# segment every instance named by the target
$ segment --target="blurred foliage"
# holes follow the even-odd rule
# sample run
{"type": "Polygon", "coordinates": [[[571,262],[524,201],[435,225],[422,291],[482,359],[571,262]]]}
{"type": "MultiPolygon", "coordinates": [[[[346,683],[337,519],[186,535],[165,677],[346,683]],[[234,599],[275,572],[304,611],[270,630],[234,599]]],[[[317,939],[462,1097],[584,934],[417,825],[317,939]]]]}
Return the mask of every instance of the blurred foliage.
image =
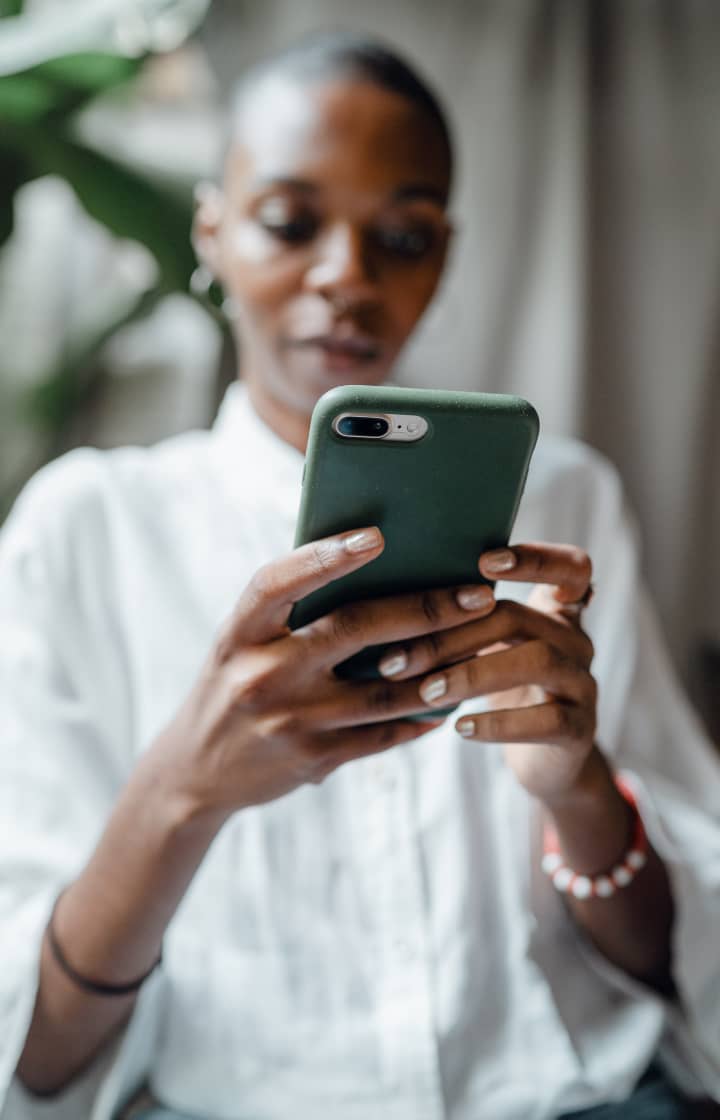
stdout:
{"type": "MultiPolygon", "coordinates": [[[[129,239],[147,248],[157,264],[156,278],[149,289],[138,294],[133,304],[111,321],[97,323],[83,336],[66,345],[53,368],[39,371],[35,383],[15,405],[19,415],[37,429],[45,441],[48,455],[56,453],[71,417],[95,391],[104,371],[98,357],[101,349],[117,330],[149,314],[163,297],[176,291],[187,293],[196,262],[190,242],[192,198],[189,186],[166,182],[87,146],[78,137],[75,120],[94,98],[135,83],[151,55],[134,58],[99,52],[82,52],[52,59],[0,79],[0,250],[13,231],[13,198],[23,185],[42,176],[56,175],[67,182],[88,214],[116,237],[129,239]]],[[[21,14],[23,0],[0,0],[0,18],[21,14]]],[[[0,496],[0,505],[6,506],[12,492],[0,496]]]]}

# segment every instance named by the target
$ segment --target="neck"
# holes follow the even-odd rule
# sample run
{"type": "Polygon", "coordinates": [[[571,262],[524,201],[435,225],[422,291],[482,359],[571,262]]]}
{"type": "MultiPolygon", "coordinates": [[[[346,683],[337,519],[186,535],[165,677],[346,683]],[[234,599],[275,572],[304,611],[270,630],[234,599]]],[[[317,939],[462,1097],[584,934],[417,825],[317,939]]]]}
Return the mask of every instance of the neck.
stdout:
{"type": "Polygon", "coordinates": [[[278,437],[304,454],[306,449],[310,423],[310,415],[296,412],[270,395],[255,378],[243,377],[250,401],[254,409],[260,418],[278,437]]]}

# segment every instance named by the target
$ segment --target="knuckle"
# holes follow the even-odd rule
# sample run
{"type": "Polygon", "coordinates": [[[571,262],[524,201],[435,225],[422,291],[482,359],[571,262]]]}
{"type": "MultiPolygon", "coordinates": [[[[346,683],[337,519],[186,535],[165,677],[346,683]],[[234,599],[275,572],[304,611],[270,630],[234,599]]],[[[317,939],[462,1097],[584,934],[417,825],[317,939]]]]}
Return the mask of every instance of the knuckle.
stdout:
{"type": "Polygon", "coordinates": [[[328,753],[320,750],[316,744],[308,740],[299,740],[295,743],[292,755],[297,779],[302,784],[318,784],[323,781],[329,772],[328,759],[328,753]]]}
{"type": "Polygon", "coordinates": [[[495,623],[499,622],[505,635],[518,629],[521,623],[523,616],[523,607],[518,603],[513,600],[504,599],[499,601],[493,613],[492,617],[495,623]]]}
{"type": "Polygon", "coordinates": [[[595,678],[592,674],[588,673],[585,675],[587,703],[594,712],[598,699],[598,684],[595,678]]]}
{"type": "Polygon", "coordinates": [[[252,674],[238,676],[233,682],[231,689],[230,698],[231,707],[235,710],[244,711],[256,710],[260,706],[261,688],[260,683],[252,674]]]}
{"type": "Polygon", "coordinates": [[[388,748],[393,746],[397,740],[398,730],[396,723],[388,722],[379,726],[377,733],[376,745],[380,748],[388,748]]]}
{"type": "Polygon", "coordinates": [[[547,642],[543,640],[538,640],[533,643],[533,657],[536,670],[541,673],[546,673],[552,671],[558,666],[559,658],[558,652],[547,642]]]}
{"type": "Polygon", "coordinates": [[[335,767],[335,762],[330,754],[318,754],[311,762],[307,779],[311,784],[320,785],[328,777],[335,767]]]}
{"type": "Polygon", "coordinates": [[[573,549],[572,558],[582,578],[589,584],[592,578],[593,570],[592,560],[586,551],[578,547],[573,549]]]}
{"type": "Polygon", "coordinates": [[[531,568],[536,575],[540,575],[546,571],[551,564],[551,560],[543,550],[539,549],[532,552],[529,558],[531,568]]]}
{"type": "Polygon", "coordinates": [[[272,694],[276,686],[276,670],[274,664],[270,663],[249,665],[243,662],[233,670],[230,690],[231,706],[236,709],[247,711],[257,711],[262,709],[272,694]]]}
{"type": "Polygon", "coordinates": [[[444,649],[443,633],[440,631],[432,631],[426,635],[418,645],[418,650],[422,659],[423,664],[439,662],[442,658],[444,649]]]}
{"type": "Polygon", "coordinates": [[[557,701],[553,701],[548,705],[549,729],[549,734],[556,738],[565,738],[569,730],[569,722],[571,718],[571,705],[557,701]]]}
{"type": "Polygon", "coordinates": [[[338,550],[334,540],[321,540],[313,543],[311,555],[313,564],[316,570],[320,573],[328,572],[335,567],[338,555],[338,550]]]}
{"type": "Polygon", "coordinates": [[[294,709],[283,709],[274,713],[263,722],[262,731],[263,737],[269,740],[278,739],[292,739],[297,737],[303,728],[303,721],[298,711],[294,709]]]}
{"type": "Polygon", "coordinates": [[[275,589],[276,582],[271,565],[264,565],[253,574],[248,586],[248,592],[253,603],[261,602],[271,597],[275,589]]]}
{"type": "Polygon", "coordinates": [[[594,659],[595,651],[594,644],[590,637],[582,631],[581,634],[581,655],[583,664],[589,667],[594,659]]]}
{"type": "Polygon", "coordinates": [[[559,703],[556,705],[558,712],[558,731],[562,737],[572,739],[582,737],[586,730],[586,721],[585,710],[580,706],[570,703],[559,703]]]}
{"type": "Polygon", "coordinates": [[[437,592],[429,591],[424,591],[419,598],[419,607],[425,619],[431,626],[435,626],[439,625],[442,619],[442,610],[441,599],[437,592]]]}
{"type": "Polygon", "coordinates": [[[362,631],[364,622],[363,615],[359,607],[354,604],[347,604],[332,612],[329,617],[330,625],[330,634],[333,641],[342,642],[355,639],[362,631]]]}
{"type": "Polygon", "coordinates": [[[450,691],[468,697],[476,694],[478,688],[479,672],[479,662],[477,658],[470,658],[454,666],[450,678],[450,691]]]}
{"type": "Polygon", "coordinates": [[[490,710],[484,714],[482,722],[483,730],[483,737],[490,741],[502,741],[504,736],[504,716],[500,711],[490,710]]]}
{"type": "Polygon", "coordinates": [[[367,699],[368,708],[373,712],[384,712],[391,708],[394,696],[394,690],[392,686],[389,682],[380,681],[372,686],[368,692],[367,699]]]}
{"type": "Polygon", "coordinates": [[[222,628],[217,637],[211,655],[212,664],[214,668],[220,668],[226,665],[231,659],[235,652],[235,645],[233,631],[229,624],[222,628]]]}

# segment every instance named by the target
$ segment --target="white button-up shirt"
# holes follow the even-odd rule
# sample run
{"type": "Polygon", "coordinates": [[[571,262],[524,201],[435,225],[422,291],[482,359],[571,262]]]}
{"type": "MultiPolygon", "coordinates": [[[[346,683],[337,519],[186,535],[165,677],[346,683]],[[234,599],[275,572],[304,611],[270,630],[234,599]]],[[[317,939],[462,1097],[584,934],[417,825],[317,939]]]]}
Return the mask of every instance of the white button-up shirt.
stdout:
{"type": "MultiPolygon", "coordinates": [[[[720,788],[718,763],[676,684],[638,579],[635,541],[616,474],[599,456],[576,442],[540,438],[513,539],[577,542],[594,560],[598,592],[584,619],[597,648],[594,670],[600,685],[599,740],[617,765],[634,776],[651,839],[667,862],[676,898],[675,971],[681,999],[672,1006],[620,974],[591,949],[541,870],[540,812],[505,766],[500,745],[465,742],[448,723],[411,745],[343,766],[323,783],[234,815],[215,840],[166,934],[162,967],[147,981],[124,1035],[73,1086],[50,1102],[34,1101],[13,1078],[35,999],[40,941],[54,897],[82,868],[135,762],[183,701],[218,630],[255,569],[292,548],[303,458],[262,425],[240,385],[234,385],[211,432],[191,432],[148,449],[76,450],[43,469],[26,488],[0,537],[0,1120],[110,1120],[144,1079],[157,1099],[184,1112],[226,1120],[326,1120],[538,1120],[628,1094],[659,1048],[682,1084],[720,1095],[720,788]]],[[[529,588],[499,584],[497,594],[525,598],[529,588]]]]}

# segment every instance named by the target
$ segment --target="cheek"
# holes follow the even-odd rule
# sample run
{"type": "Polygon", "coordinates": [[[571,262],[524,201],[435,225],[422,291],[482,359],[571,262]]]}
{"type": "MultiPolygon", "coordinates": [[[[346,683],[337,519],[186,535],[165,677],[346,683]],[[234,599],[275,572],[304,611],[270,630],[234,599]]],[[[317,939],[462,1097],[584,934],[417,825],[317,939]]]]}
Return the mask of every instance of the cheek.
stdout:
{"type": "Polygon", "coordinates": [[[386,279],[385,290],[387,294],[386,305],[389,317],[395,324],[399,334],[404,337],[411,331],[422,315],[435,293],[442,270],[439,264],[434,262],[411,270],[395,271],[386,279]]]}
{"type": "Polygon", "coordinates": [[[292,254],[267,236],[265,232],[253,223],[241,223],[226,237],[224,255],[226,288],[245,310],[256,316],[261,315],[265,317],[281,311],[288,298],[301,290],[304,270],[301,254],[292,254]]]}

